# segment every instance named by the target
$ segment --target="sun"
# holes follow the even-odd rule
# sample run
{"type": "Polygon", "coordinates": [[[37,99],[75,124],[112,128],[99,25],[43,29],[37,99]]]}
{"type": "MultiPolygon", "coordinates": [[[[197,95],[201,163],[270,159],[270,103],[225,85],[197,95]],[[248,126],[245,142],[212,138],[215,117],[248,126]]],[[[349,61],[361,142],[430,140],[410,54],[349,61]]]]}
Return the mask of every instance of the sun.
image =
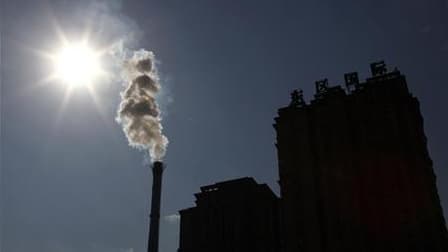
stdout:
{"type": "Polygon", "coordinates": [[[104,122],[108,123],[107,112],[104,106],[103,96],[98,95],[97,91],[101,89],[113,82],[115,74],[112,70],[111,66],[115,66],[116,60],[112,50],[116,45],[117,41],[111,41],[111,44],[105,44],[101,42],[103,40],[96,41],[90,34],[91,28],[87,26],[82,34],[73,34],[69,36],[60,28],[58,23],[54,20],[55,36],[54,42],[46,45],[44,49],[35,48],[26,46],[27,48],[41,58],[43,63],[45,60],[45,68],[47,73],[42,79],[38,80],[30,85],[26,92],[31,92],[38,88],[51,88],[59,94],[60,100],[60,105],[56,114],[54,126],[57,126],[62,120],[65,114],[65,110],[72,100],[75,91],[77,102],[84,102],[84,96],[88,95],[93,103],[93,107],[104,122]]]}
{"type": "Polygon", "coordinates": [[[55,77],[64,83],[72,87],[79,86],[89,86],[103,74],[100,61],[100,53],[96,51],[84,42],[79,43],[70,43],[66,44],[52,57],[55,69],[54,76],[55,77]]]}

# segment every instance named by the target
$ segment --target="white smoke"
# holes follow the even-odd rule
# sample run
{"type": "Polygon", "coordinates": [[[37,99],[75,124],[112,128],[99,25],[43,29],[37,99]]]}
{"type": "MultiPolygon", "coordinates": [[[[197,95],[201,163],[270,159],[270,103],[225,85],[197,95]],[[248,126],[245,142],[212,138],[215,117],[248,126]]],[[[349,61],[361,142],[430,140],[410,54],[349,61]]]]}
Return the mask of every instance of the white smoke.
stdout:
{"type": "Polygon", "coordinates": [[[134,52],[132,56],[124,62],[123,66],[124,70],[122,76],[127,85],[125,89],[121,94],[121,101],[117,113],[117,122],[122,125],[125,134],[129,142],[130,146],[140,149],[148,150],[150,156],[153,161],[161,161],[165,155],[168,139],[163,134],[159,107],[156,101],[156,96],[160,89],[159,77],[155,64],[155,57],[153,53],[142,49],[134,52]]]}

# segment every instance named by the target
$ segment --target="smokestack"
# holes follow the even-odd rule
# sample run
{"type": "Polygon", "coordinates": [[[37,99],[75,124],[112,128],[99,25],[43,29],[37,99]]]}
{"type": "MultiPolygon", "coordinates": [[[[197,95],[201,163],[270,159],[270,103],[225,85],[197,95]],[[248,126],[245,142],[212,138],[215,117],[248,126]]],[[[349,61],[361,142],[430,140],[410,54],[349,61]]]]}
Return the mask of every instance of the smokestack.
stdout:
{"type": "Polygon", "coordinates": [[[159,161],[155,161],[152,166],[153,177],[152,196],[151,204],[150,223],[149,229],[148,248],[148,252],[158,252],[159,234],[160,213],[161,197],[162,175],[164,168],[163,163],[159,161]]]}

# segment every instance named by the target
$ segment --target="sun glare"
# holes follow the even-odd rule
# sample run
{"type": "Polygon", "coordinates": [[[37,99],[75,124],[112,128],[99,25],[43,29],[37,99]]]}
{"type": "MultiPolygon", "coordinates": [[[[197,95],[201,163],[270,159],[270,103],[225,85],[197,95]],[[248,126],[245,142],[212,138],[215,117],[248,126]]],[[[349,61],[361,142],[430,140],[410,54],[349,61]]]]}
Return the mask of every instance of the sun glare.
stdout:
{"type": "Polygon", "coordinates": [[[99,57],[99,53],[96,52],[85,43],[80,43],[78,44],[69,44],[64,46],[54,57],[55,73],[56,78],[71,86],[86,86],[90,85],[101,75],[102,71],[99,57]]]}

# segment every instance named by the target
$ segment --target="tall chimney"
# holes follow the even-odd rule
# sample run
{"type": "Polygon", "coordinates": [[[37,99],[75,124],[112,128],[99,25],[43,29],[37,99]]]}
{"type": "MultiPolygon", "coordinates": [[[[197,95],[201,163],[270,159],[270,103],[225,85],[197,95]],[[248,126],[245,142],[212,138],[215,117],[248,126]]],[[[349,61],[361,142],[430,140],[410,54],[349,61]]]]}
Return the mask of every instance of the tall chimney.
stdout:
{"type": "Polygon", "coordinates": [[[148,246],[148,252],[158,252],[159,234],[160,212],[161,195],[162,175],[164,168],[163,163],[159,161],[155,161],[152,166],[153,177],[152,196],[151,206],[150,221],[149,231],[148,246]]]}

